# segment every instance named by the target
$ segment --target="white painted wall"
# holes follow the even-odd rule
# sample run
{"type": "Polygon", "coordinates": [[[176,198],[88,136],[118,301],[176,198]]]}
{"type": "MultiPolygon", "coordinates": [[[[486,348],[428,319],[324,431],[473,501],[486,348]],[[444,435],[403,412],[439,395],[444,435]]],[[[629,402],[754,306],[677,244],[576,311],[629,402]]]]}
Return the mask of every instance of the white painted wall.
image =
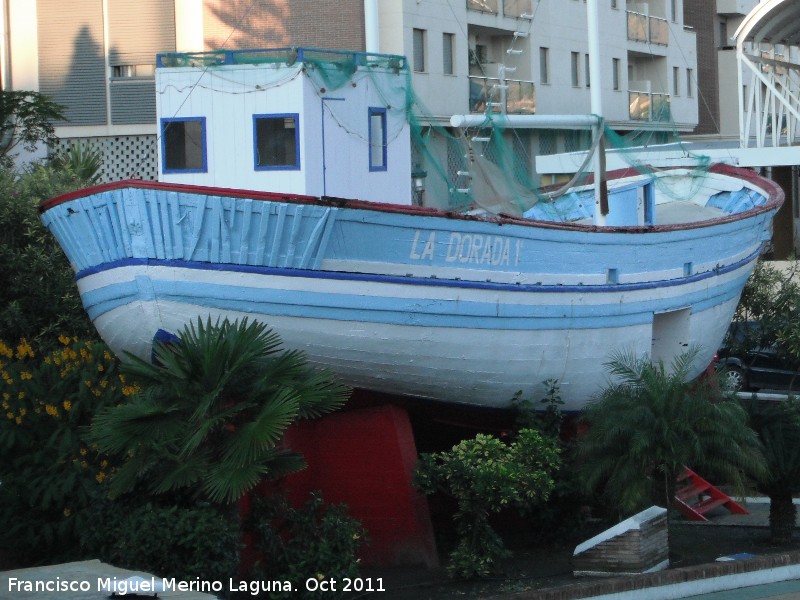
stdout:
{"type": "Polygon", "coordinates": [[[301,71],[302,63],[290,67],[239,65],[205,70],[198,68],[179,68],[157,69],[156,78],[158,118],[206,117],[208,173],[163,173],[163,161],[159,155],[159,179],[168,182],[290,193],[333,196],[411,205],[410,166],[410,133],[404,110],[405,74],[357,71],[349,83],[336,90],[321,90],[301,71]],[[253,114],[292,114],[299,115],[300,170],[256,170],[254,164],[253,114]],[[388,167],[386,171],[369,171],[368,107],[395,107],[387,112],[388,167]],[[376,86],[371,79],[388,79],[385,85],[376,86]],[[323,110],[326,127],[323,136],[323,110]],[[327,168],[323,175],[323,157],[327,168]]]}

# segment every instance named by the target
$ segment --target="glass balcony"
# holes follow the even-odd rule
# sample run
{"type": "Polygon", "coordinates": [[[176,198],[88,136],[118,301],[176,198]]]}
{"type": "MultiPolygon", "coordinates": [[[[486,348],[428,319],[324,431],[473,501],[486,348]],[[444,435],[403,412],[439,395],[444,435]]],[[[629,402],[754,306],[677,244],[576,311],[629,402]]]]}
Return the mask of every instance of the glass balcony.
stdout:
{"type": "Polygon", "coordinates": [[[467,0],[467,9],[470,10],[494,14],[498,14],[499,10],[499,0],[467,0]]]}
{"type": "Polygon", "coordinates": [[[533,13],[532,4],[532,0],[503,0],[503,11],[505,16],[510,17],[518,18],[524,15],[530,15],[533,13]]]}
{"type": "Polygon", "coordinates": [[[650,121],[667,121],[671,120],[670,97],[668,94],[662,94],[643,92],[629,91],[629,115],[631,120],[650,121]]]}
{"type": "Polygon", "coordinates": [[[629,11],[627,12],[628,30],[628,39],[632,41],[636,41],[666,46],[669,45],[669,27],[666,19],[655,17],[649,17],[644,14],[629,11]]]}
{"type": "Polygon", "coordinates": [[[486,113],[488,107],[488,112],[502,114],[504,107],[507,114],[535,114],[536,103],[535,88],[534,82],[517,80],[506,80],[504,84],[508,86],[505,92],[505,106],[503,106],[503,90],[496,86],[501,86],[500,79],[487,77],[469,76],[470,88],[469,104],[471,113],[486,113]]]}

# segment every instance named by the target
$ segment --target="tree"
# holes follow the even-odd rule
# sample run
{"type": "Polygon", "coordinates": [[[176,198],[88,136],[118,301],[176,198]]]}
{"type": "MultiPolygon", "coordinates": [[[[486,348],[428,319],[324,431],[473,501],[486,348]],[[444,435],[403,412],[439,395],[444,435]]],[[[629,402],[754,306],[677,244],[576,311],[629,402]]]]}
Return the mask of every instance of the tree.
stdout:
{"type": "Polygon", "coordinates": [[[305,466],[301,455],[279,446],[285,429],[297,419],[317,417],[340,407],[349,395],[349,389],[335,382],[328,372],[310,369],[303,354],[296,351],[282,351],[280,337],[258,322],[198,320],[196,327],[192,324],[182,329],[175,343],[156,343],[155,350],[156,365],[134,357],[123,369],[142,389],[128,403],[99,412],[92,423],[92,435],[99,447],[110,453],[129,457],[110,481],[112,494],[118,495],[139,486],[156,494],[179,491],[219,504],[233,503],[261,481],[301,469],[305,466]]]}
{"type": "Polygon", "coordinates": [[[657,365],[629,353],[617,353],[607,365],[614,379],[588,408],[582,418],[589,430],[578,439],[577,449],[580,474],[588,490],[601,489],[613,505],[624,515],[630,515],[652,504],[670,506],[674,498],[677,476],[685,465],[710,473],[742,489],[745,474],[764,475],[764,463],[756,435],[747,424],[747,415],[741,405],[720,395],[718,388],[707,380],[689,381],[688,374],[696,352],[691,351],[676,357],[668,371],[661,362],[657,365]]]}
{"type": "Polygon", "coordinates": [[[785,402],[759,402],[753,399],[747,403],[751,426],[760,438],[763,454],[767,467],[766,472],[756,481],[758,489],[770,498],[770,512],[769,516],[771,541],[778,544],[787,544],[791,542],[795,526],[796,508],[793,502],[793,494],[800,491],[800,404],[791,398],[785,402]]]}
{"type": "Polygon", "coordinates": [[[51,100],[48,96],[32,91],[13,91],[1,90],[0,95],[0,163],[8,166],[11,161],[11,151],[21,144],[26,150],[33,151],[40,141],[52,146],[57,140],[52,122],[64,120],[63,111],[63,106],[51,100]]]}

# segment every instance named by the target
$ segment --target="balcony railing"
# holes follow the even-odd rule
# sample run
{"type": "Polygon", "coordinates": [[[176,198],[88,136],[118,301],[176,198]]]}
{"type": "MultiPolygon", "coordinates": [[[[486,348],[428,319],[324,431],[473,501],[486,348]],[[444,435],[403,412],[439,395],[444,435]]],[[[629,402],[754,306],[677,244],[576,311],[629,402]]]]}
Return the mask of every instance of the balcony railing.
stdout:
{"type": "Polygon", "coordinates": [[[652,121],[667,121],[671,120],[670,102],[670,96],[666,94],[653,93],[633,91],[629,91],[629,100],[630,104],[629,115],[631,120],[652,121]]]}
{"type": "Polygon", "coordinates": [[[487,77],[469,76],[470,94],[469,98],[470,112],[475,113],[486,113],[488,108],[489,112],[496,113],[506,112],[508,114],[535,114],[536,103],[535,88],[534,82],[518,80],[505,80],[505,106],[503,106],[503,91],[500,79],[487,77]]]}
{"type": "Polygon", "coordinates": [[[501,5],[503,14],[507,17],[517,18],[532,14],[532,8],[533,0],[467,0],[466,3],[468,10],[493,14],[499,14],[501,5]]]}
{"type": "Polygon", "coordinates": [[[669,27],[666,19],[655,17],[649,17],[644,14],[631,11],[627,11],[628,31],[628,39],[632,41],[637,41],[665,46],[669,45],[669,27]]]}

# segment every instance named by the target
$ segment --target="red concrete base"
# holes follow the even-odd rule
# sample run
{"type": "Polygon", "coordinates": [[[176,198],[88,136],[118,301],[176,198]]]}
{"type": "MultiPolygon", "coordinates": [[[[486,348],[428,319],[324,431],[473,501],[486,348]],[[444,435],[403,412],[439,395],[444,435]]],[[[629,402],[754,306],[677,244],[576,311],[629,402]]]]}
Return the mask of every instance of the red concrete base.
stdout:
{"type": "Polygon", "coordinates": [[[346,503],[351,515],[360,520],[368,531],[370,543],[362,557],[363,564],[379,566],[417,565],[436,566],[438,562],[431,522],[426,499],[412,487],[412,473],[418,457],[407,412],[395,406],[385,405],[335,413],[322,418],[298,423],[290,428],[285,437],[285,446],[304,455],[309,468],[284,479],[292,502],[299,504],[306,500],[310,491],[321,490],[326,503],[346,503]]]}

